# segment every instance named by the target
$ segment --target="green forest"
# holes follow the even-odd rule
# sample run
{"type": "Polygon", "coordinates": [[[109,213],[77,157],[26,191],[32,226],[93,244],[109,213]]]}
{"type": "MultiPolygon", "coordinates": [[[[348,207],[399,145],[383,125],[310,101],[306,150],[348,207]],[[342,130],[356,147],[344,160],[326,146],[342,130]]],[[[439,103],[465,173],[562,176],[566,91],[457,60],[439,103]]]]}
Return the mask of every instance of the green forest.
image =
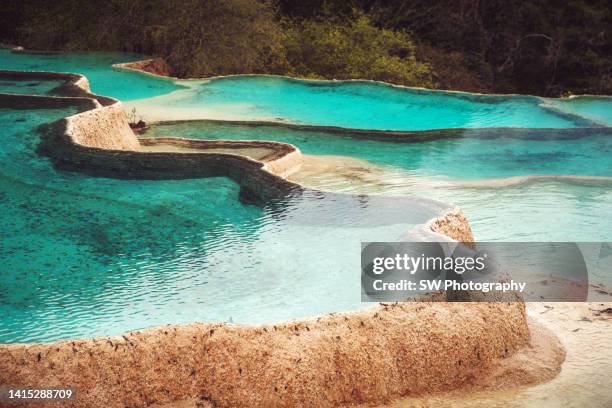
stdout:
{"type": "Polygon", "coordinates": [[[539,0],[529,1],[507,0],[204,0],[54,0],[4,0],[0,14],[0,43],[20,45],[33,50],[98,50],[136,52],[162,58],[173,76],[196,77],[245,73],[269,73],[311,78],[365,78],[407,85],[478,92],[519,93],[553,96],[576,94],[612,94],[612,9],[609,0],[539,0]]]}

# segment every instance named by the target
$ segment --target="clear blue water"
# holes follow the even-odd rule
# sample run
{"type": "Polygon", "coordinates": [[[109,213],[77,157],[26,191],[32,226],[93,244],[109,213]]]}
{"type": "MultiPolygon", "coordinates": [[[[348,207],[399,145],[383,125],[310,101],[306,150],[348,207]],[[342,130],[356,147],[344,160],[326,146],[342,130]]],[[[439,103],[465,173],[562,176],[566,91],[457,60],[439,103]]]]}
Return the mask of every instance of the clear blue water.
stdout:
{"type": "Polygon", "coordinates": [[[0,148],[0,266],[0,342],[49,341],[64,338],[103,336],[162,324],[201,321],[233,321],[239,323],[261,323],[360,307],[359,254],[361,240],[394,240],[414,226],[435,216],[443,207],[420,200],[402,204],[395,199],[300,197],[284,203],[281,209],[244,205],[238,200],[239,186],[225,178],[167,181],[134,181],[99,178],[55,170],[49,161],[34,152],[40,138],[36,126],[75,112],[71,110],[20,110],[0,109],[0,121],[4,126],[0,148]],[[410,215],[405,214],[406,205],[413,209],[410,215]]]}
{"type": "Polygon", "coordinates": [[[547,100],[547,104],[549,104],[560,111],[582,116],[604,126],[612,126],[612,97],[581,96],[567,99],[555,99],[547,100]]]}
{"type": "Polygon", "coordinates": [[[264,120],[366,129],[416,130],[458,127],[472,128],[491,127],[562,128],[591,125],[593,120],[598,120],[612,110],[612,98],[591,98],[585,108],[579,98],[566,102],[527,96],[501,97],[439,92],[402,88],[370,82],[303,81],[277,77],[255,76],[241,76],[200,81],[175,81],[112,68],[110,64],[137,60],[143,56],[121,53],[67,53],[45,54],[12,53],[7,49],[0,49],[0,69],[74,72],[87,75],[93,92],[127,101],[151,99],[137,106],[145,106],[143,113],[146,117],[146,109],[157,110],[155,117],[170,119],[174,116],[183,116],[185,111],[200,118],[217,118],[223,116],[244,120],[264,120]],[[558,103],[572,108],[551,110],[545,107],[558,103]]]}
{"type": "Polygon", "coordinates": [[[0,79],[0,92],[3,93],[24,94],[43,95],[50,94],[53,89],[63,84],[63,81],[55,80],[33,80],[29,79],[25,80],[21,79],[0,79]]]}
{"type": "MultiPolygon", "coordinates": [[[[37,155],[38,125],[72,114],[75,110],[19,110],[0,108],[0,122],[3,126],[0,147],[0,342],[26,342],[111,335],[161,324],[200,321],[266,322],[361,307],[359,284],[359,242],[393,240],[448,207],[427,198],[458,204],[470,217],[479,240],[612,240],[612,190],[608,181],[546,180],[501,187],[488,184],[504,177],[537,174],[557,175],[612,176],[609,132],[562,134],[532,132],[522,136],[468,137],[413,143],[394,143],[356,139],[331,133],[298,131],[276,126],[254,127],[197,122],[156,126],[147,134],[208,138],[277,140],[295,144],[306,154],[347,156],[366,160],[385,171],[385,182],[321,185],[327,190],[376,193],[382,196],[305,196],[261,208],[239,202],[239,186],[225,178],[165,181],[142,181],[99,178],[56,170],[46,158],[37,155]],[[411,194],[425,199],[388,197],[411,194]]],[[[166,106],[170,109],[226,109],[249,120],[267,119],[364,128],[409,128],[502,126],[574,128],[588,122],[539,107],[541,98],[486,98],[415,91],[361,83],[344,84],[299,82],[279,78],[243,77],[210,81],[172,81],[111,69],[109,63],[128,61],[136,56],[123,54],[69,54],[41,55],[13,54],[0,49],[0,69],[68,71],[87,74],[94,92],[127,100],[149,101],[151,107],[166,106]]],[[[572,105],[571,113],[594,119],[607,111],[608,101],[597,97],[590,106],[572,105]]],[[[0,82],[0,92],[10,92],[27,84],[0,82]]],[[[30,85],[38,94],[48,92],[51,84],[30,85]]]]}
{"type": "Polygon", "coordinates": [[[476,238],[483,241],[612,241],[612,133],[605,129],[589,133],[579,130],[568,133],[527,130],[521,133],[501,132],[495,136],[466,134],[461,138],[433,140],[419,143],[402,143],[359,139],[341,134],[291,129],[280,126],[252,126],[195,121],[154,125],[144,136],[171,135],[190,138],[275,140],[295,144],[304,154],[346,156],[359,158],[381,167],[385,180],[380,180],[367,176],[364,182],[339,183],[333,178],[319,180],[316,187],[337,191],[393,195],[412,194],[456,204],[469,216],[476,238]],[[597,182],[577,179],[553,180],[536,180],[532,182],[497,186],[493,184],[501,178],[535,175],[552,175],[611,177],[597,182]]]}
{"type": "Polygon", "coordinates": [[[8,49],[0,49],[0,69],[26,71],[44,71],[77,73],[85,75],[89,80],[92,92],[106,96],[110,96],[126,101],[135,99],[148,98],[168,93],[183,88],[170,80],[148,76],[129,71],[113,69],[111,65],[115,63],[120,63],[143,59],[140,55],[134,54],[102,52],[91,53],[55,53],[41,54],[13,53],[8,49]]]}
{"type": "Polygon", "coordinates": [[[512,131],[478,135],[474,135],[466,132],[462,137],[438,139],[421,143],[403,143],[366,139],[321,131],[300,130],[279,126],[255,126],[198,121],[187,121],[153,125],[143,136],[147,137],[172,136],[198,139],[271,140],[293,144],[306,154],[348,156],[367,160],[378,165],[390,165],[410,172],[418,176],[444,176],[455,179],[486,179],[537,174],[595,176],[612,176],[612,131],[608,130],[586,132],[577,130],[571,133],[559,133],[535,130],[516,133],[512,131]]]}
{"type": "Polygon", "coordinates": [[[417,130],[449,128],[515,127],[538,128],[564,128],[591,125],[590,121],[582,117],[561,115],[557,111],[543,108],[543,99],[528,96],[498,97],[439,92],[401,88],[370,82],[358,82],[302,81],[276,77],[250,76],[238,76],[204,81],[181,81],[180,83],[191,87],[141,105],[145,110],[158,108],[156,119],[182,118],[185,111],[192,115],[199,107],[203,112],[195,112],[199,119],[229,118],[236,120],[280,121],[301,124],[384,130],[417,130]]]}

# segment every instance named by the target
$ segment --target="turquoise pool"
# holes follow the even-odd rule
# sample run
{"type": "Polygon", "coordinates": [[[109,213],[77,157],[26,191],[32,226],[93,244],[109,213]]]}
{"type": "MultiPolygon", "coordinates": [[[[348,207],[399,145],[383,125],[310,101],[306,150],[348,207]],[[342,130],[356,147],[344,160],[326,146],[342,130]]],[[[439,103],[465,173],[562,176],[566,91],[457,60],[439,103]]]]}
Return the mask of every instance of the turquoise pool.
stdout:
{"type": "Polygon", "coordinates": [[[609,124],[612,98],[590,98],[586,104],[581,98],[559,101],[527,96],[493,96],[440,92],[404,88],[366,81],[343,82],[325,81],[305,81],[279,77],[257,76],[241,76],[202,80],[186,80],[176,81],[112,68],[111,64],[136,60],[143,56],[118,53],[79,53],[45,54],[11,53],[8,49],[0,49],[0,69],[23,70],[39,70],[82,73],[89,78],[93,92],[131,102],[127,106],[135,106],[145,119],[153,120],[194,118],[202,119],[260,120],[367,129],[416,130],[446,128],[517,127],[532,128],[561,128],[609,124]]]}
{"type": "MultiPolygon", "coordinates": [[[[143,57],[136,54],[114,53],[37,53],[33,54],[21,53],[13,53],[8,49],[0,49],[0,69],[24,71],[44,71],[77,73],[85,75],[89,80],[92,91],[101,95],[110,96],[123,100],[147,98],[165,94],[183,88],[169,80],[147,76],[132,72],[113,69],[111,65],[140,59],[143,57]]],[[[0,88],[0,93],[9,91],[0,88]]]]}
{"type": "Polygon", "coordinates": [[[295,144],[304,154],[345,156],[363,159],[380,168],[380,176],[371,177],[365,172],[365,181],[339,182],[333,177],[318,179],[315,187],[337,191],[393,195],[412,194],[457,204],[470,218],[476,237],[485,241],[612,241],[612,129],[578,130],[563,132],[536,130],[475,134],[465,133],[460,137],[415,143],[363,140],[354,135],[291,129],[280,126],[253,126],[195,121],[160,124],[152,127],[144,136],[171,135],[190,138],[275,140],[295,144]],[[531,175],[570,176],[563,179],[517,180],[512,178],[531,175]],[[592,181],[591,176],[601,178],[592,181]]]}
{"type": "Polygon", "coordinates": [[[548,99],[546,103],[550,106],[561,111],[581,116],[604,126],[612,126],[612,97],[580,96],[566,99],[548,99]]]}
{"type": "Polygon", "coordinates": [[[293,129],[282,126],[261,126],[203,121],[185,121],[153,125],[142,137],[171,136],[200,139],[226,139],[237,140],[246,139],[279,141],[296,145],[304,154],[349,156],[367,160],[377,165],[389,165],[410,172],[416,176],[444,176],[455,179],[491,179],[536,174],[592,176],[612,176],[612,129],[607,128],[566,132],[537,130],[485,132],[481,134],[465,132],[454,138],[436,138],[432,136],[430,141],[414,143],[375,140],[376,135],[368,140],[357,134],[293,129]]]}
{"type": "Polygon", "coordinates": [[[572,113],[548,109],[542,99],[528,96],[499,97],[440,92],[393,87],[385,84],[362,82],[303,81],[278,77],[250,76],[239,76],[202,81],[180,81],[189,88],[134,105],[145,112],[150,112],[155,119],[183,119],[187,116],[203,119],[258,120],[351,128],[389,130],[417,130],[449,128],[516,127],[539,128],[562,128],[592,125],[590,120],[572,113]]]}
{"type": "MultiPolygon", "coordinates": [[[[345,183],[331,177],[317,179],[317,187],[330,191],[375,193],[367,197],[330,194],[296,197],[262,207],[240,203],[238,185],[225,178],[153,181],[115,180],[57,170],[35,151],[40,140],[38,126],[76,112],[72,109],[19,110],[0,106],[0,123],[4,124],[0,144],[0,265],[0,342],[34,342],[108,335],[162,324],[207,321],[260,323],[362,307],[358,277],[360,241],[395,240],[411,229],[449,208],[450,203],[458,204],[470,217],[477,239],[515,241],[612,241],[612,144],[607,121],[609,98],[594,98],[552,102],[532,97],[485,97],[410,90],[370,83],[309,82],[267,77],[240,77],[207,81],[173,81],[110,68],[110,63],[129,61],[137,56],[122,54],[13,54],[0,49],[0,69],[68,71],[87,74],[94,92],[134,102],[145,117],[167,110],[169,116],[227,113],[244,120],[267,120],[376,129],[425,129],[448,127],[516,126],[529,129],[520,132],[464,133],[458,137],[406,143],[370,140],[331,132],[292,129],[285,126],[251,126],[200,121],[154,125],[146,136],[166,135],[199,138],[276,140],[296,144],[306,155],[332,155],[362,160],[364,177],[345,183]],[[536,174],[571,177],[519,180],[506,178],[536,174]]],[[[0,82],[0,92],[47,93],[53,83],[0,82]]],[[[597,276],[607,283],[611,277],[597,276]]]]}
{"type": "Polygon", "coordinates": [[[135,181],[98,178],[55,170],[47,159],[35,153],[40,137],[35,127],[75,112],[71,110],[23,110],[0,109],[0,122],[4,124],[0,153],[0,227],[2,234],[0,250],[0,342],[48,341],[65,338],[102,336],[157,325],[198,321],[233,321],[239,323],[261,323],[360,307],[360,279],[352,279],[359,268],[360,241],[365,240],[394,240],[411,228],[435,216],[447,206],[419,199],[403,204],[395,199],[374,198],[300,197],[266,208],[243,204],[238,200],[239,186],[224,178],[166,181],[135,181]],[[411,214],[404,214],[406,206],[412,208],[411,214]]]}
{"type": "Polygon", "coordinates": [[[63,84],[63,81],[53,80],[23,80],[17,79],[13,80],[5,79],[0,79],[0,92],[5,93],[23,94],[44,95],[51,94],[53,89],[63,84]]]}

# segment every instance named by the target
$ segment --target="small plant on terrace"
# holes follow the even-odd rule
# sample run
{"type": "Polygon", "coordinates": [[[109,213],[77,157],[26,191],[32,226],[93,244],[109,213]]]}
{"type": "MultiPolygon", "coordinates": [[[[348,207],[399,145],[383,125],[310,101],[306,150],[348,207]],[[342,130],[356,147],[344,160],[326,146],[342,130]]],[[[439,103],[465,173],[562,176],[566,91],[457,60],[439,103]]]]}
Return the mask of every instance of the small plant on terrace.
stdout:
{"type": "Polygon", "coordinates": [[[146,127],[146,122],[144,121],[142,116],[138,114],[136,109],[137,108],[133,107],[130,113],[126,115],[128,120],[129,126],[133,129],[141,129],[146,127]]]}

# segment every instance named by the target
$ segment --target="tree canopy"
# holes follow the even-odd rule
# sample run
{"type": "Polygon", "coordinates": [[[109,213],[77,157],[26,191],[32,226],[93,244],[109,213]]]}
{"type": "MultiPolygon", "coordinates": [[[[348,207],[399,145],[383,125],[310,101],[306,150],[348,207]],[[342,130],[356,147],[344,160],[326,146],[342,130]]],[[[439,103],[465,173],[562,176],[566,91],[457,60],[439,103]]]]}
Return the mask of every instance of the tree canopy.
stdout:
{"type": "Polygon", "coordinates": [[[320,0],[184,0],[110,0],[102,2],[94,0],[5,0],[0,11],[0,41],[41,50],[111,50],[137,52],[165,58],[175,76],[189,77],[244,73],[270,73],[322,78],[367,78],[403,84],[487,92],[516,92],[555,96],[566,93],[612,93],[612,10],[607,0],[320,0]]]}

